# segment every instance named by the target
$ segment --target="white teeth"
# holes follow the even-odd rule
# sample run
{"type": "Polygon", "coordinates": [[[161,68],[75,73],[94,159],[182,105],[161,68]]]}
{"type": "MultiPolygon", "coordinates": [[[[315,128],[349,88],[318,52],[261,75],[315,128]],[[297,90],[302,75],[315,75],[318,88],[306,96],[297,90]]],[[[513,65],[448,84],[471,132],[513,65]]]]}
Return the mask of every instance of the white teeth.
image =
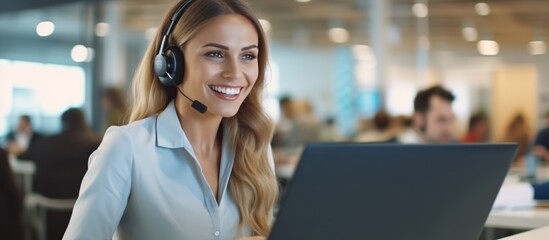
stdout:
{"type": "Polygon", "coordinates": [[[225,87],[215,86],[211,86],[211,89],[217,92],[218,92],[229,95],[235,95],[240,93],[241,88],[233,88],[225,87]]]}

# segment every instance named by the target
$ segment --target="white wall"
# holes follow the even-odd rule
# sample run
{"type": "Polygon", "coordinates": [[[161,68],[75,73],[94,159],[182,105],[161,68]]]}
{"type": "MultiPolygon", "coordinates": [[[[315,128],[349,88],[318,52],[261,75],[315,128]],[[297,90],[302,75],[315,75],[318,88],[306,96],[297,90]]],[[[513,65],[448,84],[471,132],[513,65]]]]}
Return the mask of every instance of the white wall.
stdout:
{"type": "Polygon", "coordinates": [[[278,67],[278,76],[279,82],[278,86],[280,94],[288,94],[297,99],[306,99],[310,100],[314,108],[315,114],[320,117],[336,114],[335,94],[337,90],[335,88],[336,83],[335,62],[335,49],[327,48],[318,48],[298,47],[286,44],[274,44],[270,47],[271,61],[276,63],[278,67]]]}

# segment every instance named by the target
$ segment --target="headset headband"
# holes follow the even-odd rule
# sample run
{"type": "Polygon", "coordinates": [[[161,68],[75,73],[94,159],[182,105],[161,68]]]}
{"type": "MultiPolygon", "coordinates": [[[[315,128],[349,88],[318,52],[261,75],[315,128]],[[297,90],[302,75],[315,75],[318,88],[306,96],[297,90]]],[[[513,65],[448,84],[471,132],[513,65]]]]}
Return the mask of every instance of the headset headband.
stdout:
{"type": "Polygon", "coordinates": [[[193,0],[188,0],[181,4],[180,6],[176,11],[172,17],[170,22],[168,26],[162,39],[158,53],[160,55],[162,55],[165,49],[166,44],[168,41],[172,31],[175,26],[183,14],[187,7],[192,1],[193,0]]]}

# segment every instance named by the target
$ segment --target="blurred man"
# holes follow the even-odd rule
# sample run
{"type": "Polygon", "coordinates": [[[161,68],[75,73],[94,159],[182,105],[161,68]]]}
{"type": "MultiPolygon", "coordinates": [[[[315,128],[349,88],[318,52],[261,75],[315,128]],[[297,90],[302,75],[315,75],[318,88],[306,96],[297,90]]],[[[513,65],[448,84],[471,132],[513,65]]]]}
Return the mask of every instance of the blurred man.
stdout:
{"type": "MultiPolygon", "coordinates": [[[[81,182],[87,170],[88,159],[91,153],[96,150],[100,143],[101,139],[93,133],[86,123],[83,112],[78,109],[72,108],[65,111],[61,116],[62,132],[59,134],[50,136],[37,143],[34,153],[35,155],[36,172],[34,178],[34,190],[38,193],[50,198],[63,199],[77,199],[81,182]]],[[[47,214],[47,239],[61,239],[70,219],[71,212],[49,211],[47,214]]]]}
{"type": "Polygon", "coordinates": [[[26,115],[21,115],[17,127],[15,131],[11,132],[7,135],[7,149],[9,153],[15,155],[17,158],[27,160],[32,160],[32,150],[35,145],[43,136],[38,133],[34,132],[32,125],[30,116],[26,115]]]}
{"type": "Polygon", "coordinates": [[[533,154],[537,156],[546,161],[549,161],[549,110],[546,114],[546,128],[543,129],[537,134],[534,145],[533,154]]]}
{"type": "Polygon", "coordinates": [[[453,94],[447,90],[439,86],[435,86],[419,92],[415,97],[414,104],[413,127],[399,137],[399,142],[404,143],[450,143],[455,141],[453,136],[454,126],[454,121],[455,117],[452,108],[452,103],[455,98],[453,94]]]}

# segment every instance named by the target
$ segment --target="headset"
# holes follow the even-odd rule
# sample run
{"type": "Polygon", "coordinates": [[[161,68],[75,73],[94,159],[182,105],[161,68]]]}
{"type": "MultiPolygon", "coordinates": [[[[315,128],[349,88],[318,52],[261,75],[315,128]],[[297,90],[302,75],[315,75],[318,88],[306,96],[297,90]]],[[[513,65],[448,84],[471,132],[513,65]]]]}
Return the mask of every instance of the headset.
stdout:
{"type": "Polygon", "coordinates": [[[185,64],[183,52],[180,50],[179,46],[172,46],[166,47],[168,43],[171,34],[175,26],[185,11],[192,2],[192,0],[185,0],[174,13],[168,26],[164,33],[156,56],[154,60],[154,71],[163,86],[174,87],[187,99],[192,102],[192,107],[200,113],[205,113],[207,109],[206,106],[197,100],[192,100],[180,90],[178,86],[183,82],[185,64]]]}
{"type": "Polygon", "coordinates": [[[175,26],[191,2],[193,0],[187,0],[179,7],[172,17],[168,26],[164,33],[156,56],[154,60],[154,72],[164,86],[178,86],[182,82],[184,73],[184,58],[183,53],[178,46],[173,46],[165,47],[168,43],[171,34],[175,26]]]}

